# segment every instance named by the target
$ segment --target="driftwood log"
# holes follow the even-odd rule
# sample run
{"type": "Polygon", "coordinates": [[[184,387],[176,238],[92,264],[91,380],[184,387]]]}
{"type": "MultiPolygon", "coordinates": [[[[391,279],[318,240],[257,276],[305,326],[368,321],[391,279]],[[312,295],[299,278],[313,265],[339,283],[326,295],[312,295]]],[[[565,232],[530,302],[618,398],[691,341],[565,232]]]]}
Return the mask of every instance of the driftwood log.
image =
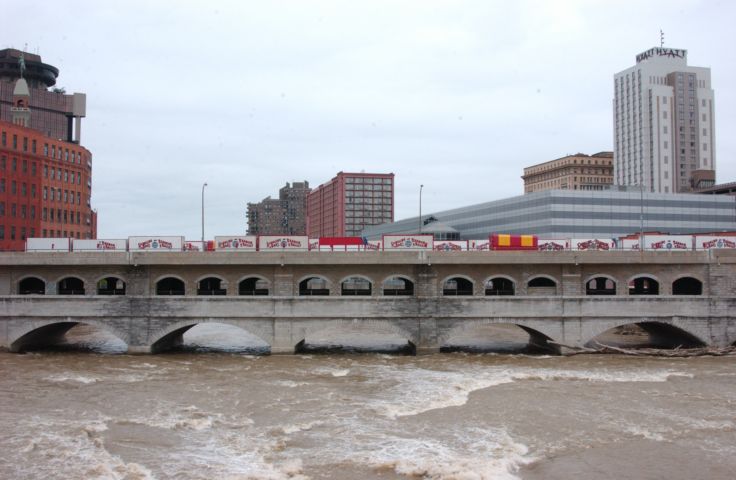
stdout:
{"type": "Polygon", "coordinates": [[[736,355],[736,346],[724,347],[713,347],[683,348],[677,347],[673,349],[653,348],[624,348],[603,344],[595,342],[595,348],[587,347],[578,347],[549,341],[548,344],[560,347],[564,349],[563,356],[569,356],[581,354],[619,354],[635,356],[687,357],[708,356],[727,356],[736,355]]]}

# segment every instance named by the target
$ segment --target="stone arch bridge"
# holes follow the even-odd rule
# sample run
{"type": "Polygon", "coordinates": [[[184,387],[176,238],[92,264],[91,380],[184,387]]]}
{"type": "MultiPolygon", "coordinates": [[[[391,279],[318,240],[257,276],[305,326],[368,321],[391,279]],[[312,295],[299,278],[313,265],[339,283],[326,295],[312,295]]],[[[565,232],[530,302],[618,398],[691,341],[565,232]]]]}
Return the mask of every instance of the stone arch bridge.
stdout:
{"type": "Polygon", "coordinates": [[[80,322],[109,331],[126,343],[131,353],[156,353],[180,342],[185,331],[199,323],[216,322],[240,327],[269,344],[272,353],[292,353],[309,336],[336,329],[385,333],[404,338],[420,353],[437,351],[454,336],[490,324],[514,324],[528,332],[532,343],[549,347],[548,341],[581,347],[610,328],[638,323],[665,343],[726,346],[736,342],[736,252],[725,250],[698,252],[338,252],[44,253],[0,253],[0,347],[16,352],[52,341],[80,322]]]}

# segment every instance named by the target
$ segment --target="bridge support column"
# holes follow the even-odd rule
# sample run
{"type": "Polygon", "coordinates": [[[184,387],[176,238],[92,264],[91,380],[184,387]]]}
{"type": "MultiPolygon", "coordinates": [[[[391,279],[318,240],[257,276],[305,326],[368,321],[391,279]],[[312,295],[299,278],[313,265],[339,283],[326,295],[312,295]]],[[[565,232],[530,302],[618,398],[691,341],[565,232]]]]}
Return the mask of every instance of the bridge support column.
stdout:
{"type": "Polygon", "coordinates": [[[144,345],[129,345],[128,348],[127,353],[132,355],[145,354],[150,354],[152,353],[151,348],[150,346],[144,345]]]}
{"type": "Polygon", "coordinates": [[[440,352],[440,348],[438,327],[436,318],[426,317],[419,317],[417,321],[418,341],[416,345],[416,355],[434,354],[440,352]]]}
{"type": "Polygon", "coordinates": [[[273,327],[273,340],[270,347],[270,353],[273,355],[293,355],[296,351],[296,345],[295,345],[292,333],[293,333],[292,322],[288,321],[284,321],[274,320],[273,327]]]}

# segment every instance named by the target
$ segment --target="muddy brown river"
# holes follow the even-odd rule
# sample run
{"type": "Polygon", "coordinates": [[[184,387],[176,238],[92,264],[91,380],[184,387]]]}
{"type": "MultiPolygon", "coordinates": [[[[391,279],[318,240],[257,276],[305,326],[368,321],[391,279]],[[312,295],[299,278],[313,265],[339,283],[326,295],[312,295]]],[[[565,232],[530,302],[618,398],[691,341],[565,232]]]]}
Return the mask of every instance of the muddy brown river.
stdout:
{"type": "Polygon", "coordinates": [[[258,356],[253,351],[201,347],[199,343],[227,344],[231,335],[204,327],[190,336],[188,347],[178,353],[128,356],[111,339],[82,338],[91,348],[51,350],[22,354],[0,353],[0,479],[460,479],[732,479],[736,470],[736,359],[732,357],[679,359],[589,355],[570,357],[447,353],[417,357],[381,354],[312,354],[289,356],[258,356]]]}

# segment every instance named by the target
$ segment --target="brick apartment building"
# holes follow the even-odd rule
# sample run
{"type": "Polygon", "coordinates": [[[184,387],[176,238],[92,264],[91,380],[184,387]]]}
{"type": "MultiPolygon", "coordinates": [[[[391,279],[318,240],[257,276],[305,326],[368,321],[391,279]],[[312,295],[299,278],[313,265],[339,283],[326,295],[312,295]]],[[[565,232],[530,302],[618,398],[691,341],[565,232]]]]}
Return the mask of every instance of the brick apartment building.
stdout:
{"type": "Polygon", "coordinates": [[[359,236],[365,226],[392,222],[394,217],[394,174],[360,173],[349,173],[339,172],[334,178],[314,189],[307,197],[307,233],[311,238],[326,237],[359,236]]]}
{"type": "Polygon", "coordinates": [[[279,190],[279,199],[273,199],[267,197],[259,203],[247,203],[247,218],[248,226],[247,231],[249,235],[306,235],[306,201],[307,195],[310,191],[309,182],[298,182],[288,183],[279,190]]]}

